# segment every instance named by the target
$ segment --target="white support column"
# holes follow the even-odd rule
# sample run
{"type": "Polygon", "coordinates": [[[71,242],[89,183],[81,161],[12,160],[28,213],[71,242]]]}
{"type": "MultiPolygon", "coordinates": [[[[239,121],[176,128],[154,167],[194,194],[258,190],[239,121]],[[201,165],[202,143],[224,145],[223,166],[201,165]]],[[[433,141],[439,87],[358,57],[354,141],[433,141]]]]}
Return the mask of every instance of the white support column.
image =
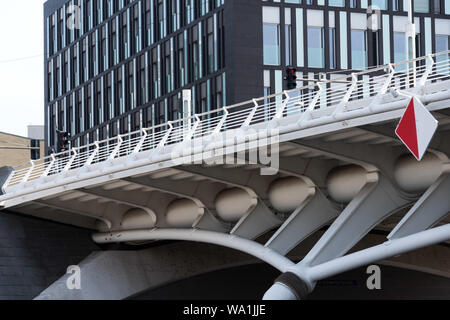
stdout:
{"type": "Polygon", "coordinates": [[[349,250],[373,228],[382,221],[389,216],[410,203],[410,200],[402,198],[396,189],[385,176],[378,172],[367,172],[367,183],[347,206],[303,260],[301,264],[305,266],[313,266],[333,259],[343,255],[349,250]]]}
{"type": "Polygon", "coordinates": [[[428,229],[443,219],[450,211],[450,198],[449,194],[450,186],[450,173],[446,173],[441,176],[422,196],[403,218],[400,222],[388,236],[388,239],[392,240],[411,235],[415,233],[428,229]]]}
{"type": "Polygon", "coordinates": [[[291,251],[295,247],[310,235],[328,223],[333,219],[337,217],[341,210],[330,202],[316,186],[313,195],[308,198],[302,205],[295,210],[265,245],[266,246],[284,255],[291,251]]]}
{"type": "Polygon", "coordinates": [[[230,234],[239,236],[243,238],[250,239],[255,239],[259,236],[270,230],[274,229],[282,224],[282,220],[275,215],[262,200],[257,200],[258,202],[255,208],[242,217],[232,230],[230,234]]]}
{"type": "MultiPolygon", "coordinates": [[[[293,274],[297,282],[303,284],[305,291],[311,291],[315,282],[340,274],[344,272],[405,253],[422,248],[444,242],[450,240],[450,223],[446,225],[417,233],[401,238],[389,241],[382,244],[341,257],[332,260],[312,267],[306,267],[302,264],[298,264],[288,269],[287,273],[293,274]]],[[[277,281],[264,295],[264,300],[295,300],[300,298],[293,288],[277,281]]],[[[301,292],[305,295],[309,292],[301,292]]]]}

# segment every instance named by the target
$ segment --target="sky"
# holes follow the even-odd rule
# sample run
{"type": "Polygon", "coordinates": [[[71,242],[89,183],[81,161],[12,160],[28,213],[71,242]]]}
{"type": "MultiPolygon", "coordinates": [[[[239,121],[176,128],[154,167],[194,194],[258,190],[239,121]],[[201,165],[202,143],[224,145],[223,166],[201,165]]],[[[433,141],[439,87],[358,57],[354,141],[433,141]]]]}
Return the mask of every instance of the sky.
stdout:
{"type": "Polygon", "coordinates": [[[46,0],[20,0],[6,1],[2,0],[0,14],[0,131],[25,136],[27,135],[27,125],[44,125],[44,86],[43,63],[43,4],[46,0]]]}

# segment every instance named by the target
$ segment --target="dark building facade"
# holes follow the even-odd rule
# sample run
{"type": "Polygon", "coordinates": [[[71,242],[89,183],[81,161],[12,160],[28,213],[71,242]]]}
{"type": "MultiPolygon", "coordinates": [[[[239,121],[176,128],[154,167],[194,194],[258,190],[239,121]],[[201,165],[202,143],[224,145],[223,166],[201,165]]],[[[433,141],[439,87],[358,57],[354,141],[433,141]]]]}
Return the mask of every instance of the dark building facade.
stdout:
{"type": "MultiPolygon", "coordinates": [[[[191,90],[193,112],[204,112],[255,97],[281,92],[287,86],[283,81],[285,66],[297,66],[299,79],[312,79],[322,72],[329,78],[371,66],[406,60],[406,30],[408,1],[366,0],[343,1],[339,0],[113,0],[49,0],[44,5],[45,31],[45,100],[47,153],[56,143],[56,130],[69,131],[72,136],[72,146],[78,146],[180,118],[187,114],[182,102],[182,90],[191,90]]],[[[450,0],[414,0],[413,5],[417,36],[416,49],[418,56],[449,49],[450,32],[450,0]]]]}

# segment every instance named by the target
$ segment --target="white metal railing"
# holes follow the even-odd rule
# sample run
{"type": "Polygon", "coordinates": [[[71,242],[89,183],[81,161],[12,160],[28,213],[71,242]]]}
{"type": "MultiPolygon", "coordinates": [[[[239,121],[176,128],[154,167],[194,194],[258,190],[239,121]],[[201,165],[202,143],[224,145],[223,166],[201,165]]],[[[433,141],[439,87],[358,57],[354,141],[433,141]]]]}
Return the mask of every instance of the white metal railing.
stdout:
{"type": "Polygon", "coordinates": [[[445,80],[450,80],[450,50],[404,62],[378,67],[332,80],[324,80],[315,84],[268,96],[259,98],[162,124],[76,148],[17,166],[6,182],[3,188],[34,180],[44,176],[48,176],[132,154],[161,148],[165,146],[222,132],[227,130],[245,127],[258,123],[271,121],[277,118],[300,114],[313,110],[330,107],[335,107],[333,114],[345,112],[346,105],[354,101],[384,95],[390,88],[405,89],[445,80]]]}

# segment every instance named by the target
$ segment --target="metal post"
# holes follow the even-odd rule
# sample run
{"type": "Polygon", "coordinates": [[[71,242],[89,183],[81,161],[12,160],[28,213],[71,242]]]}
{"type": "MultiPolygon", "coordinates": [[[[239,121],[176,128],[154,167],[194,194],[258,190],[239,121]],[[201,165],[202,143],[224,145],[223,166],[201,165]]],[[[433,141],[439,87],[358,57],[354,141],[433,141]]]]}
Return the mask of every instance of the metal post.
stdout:
{"type": "MultiPolygon", "coordinates": [[[[408,8],[408,23],[406,27],[406,40],[407,60],[414,60],[416,57],[415,43],[416,35],[416,28],[413,19],[413,13],[412,0],[409,0],[408,3],[409,7],[408,8]]],[[[407,67],[408,77],[412,86],[416,85],[415,84],[416,72],[416,62],[411,62],[407,67]]]]}
{"type": "Polygon", "coordinates": [[[191,90],[183,90],[182,92],[183,112],[183,116],[186,120],[184,124],[184,128],[185,128],[188,133],[190,129],[192,124],[192,117],[191,119],[192,111],[192,95],[191,90]]]}

